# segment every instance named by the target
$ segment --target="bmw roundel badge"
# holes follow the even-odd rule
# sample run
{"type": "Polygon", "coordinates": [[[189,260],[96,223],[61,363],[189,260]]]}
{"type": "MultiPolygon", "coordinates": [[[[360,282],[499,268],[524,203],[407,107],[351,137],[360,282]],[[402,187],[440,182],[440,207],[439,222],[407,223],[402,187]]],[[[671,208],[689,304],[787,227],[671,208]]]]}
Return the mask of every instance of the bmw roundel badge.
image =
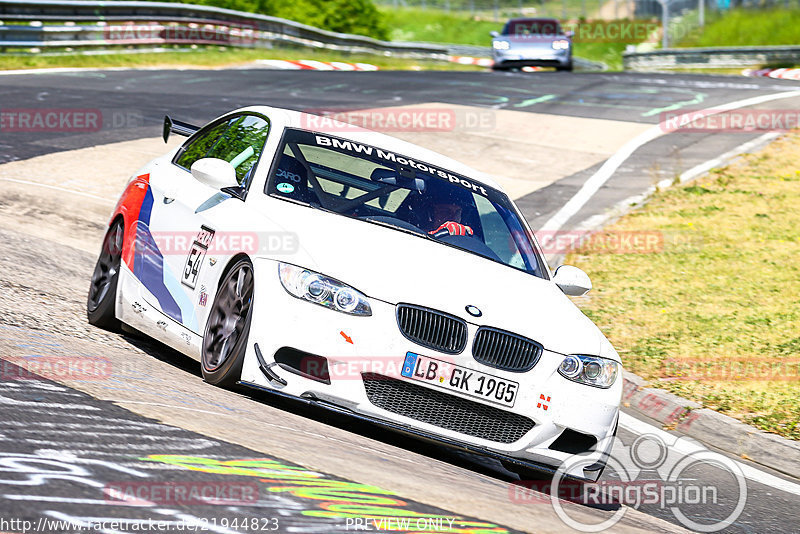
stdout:
{"type": "Polygon", "coordinates": [[[464,308],[469,314],[475,317],[481,317],[482,313],[480,309],[473,305],[468,305],[464,308]]]}

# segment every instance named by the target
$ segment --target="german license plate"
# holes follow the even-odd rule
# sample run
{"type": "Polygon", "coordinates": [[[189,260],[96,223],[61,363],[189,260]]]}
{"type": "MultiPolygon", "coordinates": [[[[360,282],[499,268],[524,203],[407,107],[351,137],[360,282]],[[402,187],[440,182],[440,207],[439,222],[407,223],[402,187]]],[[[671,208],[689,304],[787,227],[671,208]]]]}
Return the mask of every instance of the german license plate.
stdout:
{"type": "Polygon", "coordinates": [[[507,407],[513,407],[515,402],[519,387],[518,383],[442,360],[408,352],[405,358],[401,374],[408,378],[430,384],[442,389],[458,392],[463,394],[507,407]]]}

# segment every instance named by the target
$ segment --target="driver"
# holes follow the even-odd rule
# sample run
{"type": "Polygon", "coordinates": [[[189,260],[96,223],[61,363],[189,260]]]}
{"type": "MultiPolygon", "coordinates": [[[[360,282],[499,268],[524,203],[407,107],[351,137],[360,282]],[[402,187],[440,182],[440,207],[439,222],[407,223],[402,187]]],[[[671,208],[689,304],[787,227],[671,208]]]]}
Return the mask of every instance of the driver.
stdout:
{"type": "Polygon", "coordinates": [[[463,236],[474,236],[473,229],[469,226],[461,224],[462,209],[460,205],[447,202],[434,204],[432,211],[432,225],[434,229],[427,233],[438,238],[448,235],[463,236]]]}

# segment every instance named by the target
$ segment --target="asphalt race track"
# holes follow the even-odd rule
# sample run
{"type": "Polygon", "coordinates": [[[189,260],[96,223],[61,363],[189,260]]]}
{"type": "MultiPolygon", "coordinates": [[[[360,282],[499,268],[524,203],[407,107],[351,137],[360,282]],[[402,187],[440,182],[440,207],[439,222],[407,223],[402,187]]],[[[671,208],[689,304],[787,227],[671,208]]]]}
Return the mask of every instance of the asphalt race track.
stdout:
{"type": "MultiPolygon", "coordinates": [[[[311,407],[258,393],[225,391],[203,383],[197,363],[154,342],[102,332],[85,323],[85,294],[110,206],[97,191],[69,192],[69,187],[42,185],[41,169],[22,180],[8,180],[8,166],[0,165],[0,445],[0,532],[134,532],[161,522],[175,530],[190,525],[215,531],[354,532],[369,530],[471,532],[563,532],[572,530],[543,493],[521,491],[516,477],[498,464],[422,442],[311,407]],[[93,378],[51,380],[16,365],[37,359],[44,363],[67,357],[89,359],[97,372],[93,378]],[[366,516],[411,523],[358,523],[366,516]],[[146,486],[150,500],[136,491],[146,486]]],[[[114,162],[75,158],[81,149],[159,136],[164,113],[199,125],[230,109],[258,103],[301,110],[378,108],[442,103],[487,110],[529,113],[530,126],[506,133],[509,141],[544,135],[537,128],[543,115],[557,125],[576,119],[594,119],[656,127],[665,112],[713,108],[754,98],[756,109],[800,109],[800,97],[770,99],[800,89],[796,82],[702,75],[419,72],[305,72],[242,70],[94,71],[1,75],[2,111],[40,109],[102,110],[102,126],[81,132],[0,129],[0,163],[20,164],[61,153],[64,185],[96,166],[113,167],[114,162]]],[[[557,229],[574,229],[603,216],[615,205],[749,142],[753,148],[766,141],[764,130],[748,132],[664,133],[639,144],[600,187],[573,211],[562,210],[602,168],[606,159],[568,173],[515,200],[535,229],[558,220],[557,229]]],[[[742,506],[741,514],[724,532],[799,532],[800,482],[742,459],[721,455],[730,465],[691,464],[680,476],[681,483],[712,487],[718,492],[716,503],[682,504],[680,511],[699,524],[713,524],[742,506]],[[746,502],[740,502],[739,487],[746,483],[746,502]],[[737,478],[738,466],[747,466],[749,475],[737,478]]],[[[659,467],[687,456],[674,433],[628,418],[620,427],[620,443],[613,456],[631,460],[621,470],[638,469],[638,479],[659,480],[659,467]],[[665,457],[650,461],[631,453],[642,437],[666,445],[665,457]]],[[[562,500],[561,507],[576,523],[595,524],[625,512],[613,532],[681,532],[686,526],[670,508],[654,502],[632,509],[613,500],[601,506],[586,506],[562,500]]],[[[607,471],[606,480],[625,479],[619,469],[607,471]]],[[[591,136],[604,132],[574,132],[591,136]]]]}

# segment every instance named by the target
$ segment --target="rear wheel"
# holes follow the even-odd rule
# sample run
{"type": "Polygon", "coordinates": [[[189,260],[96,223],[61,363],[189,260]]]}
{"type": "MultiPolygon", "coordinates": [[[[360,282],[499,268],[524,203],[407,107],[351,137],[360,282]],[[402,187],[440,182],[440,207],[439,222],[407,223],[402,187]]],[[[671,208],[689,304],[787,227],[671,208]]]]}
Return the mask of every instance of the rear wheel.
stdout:
{"type": "Polygon", "coordinates": [[[115,314],[115,303],[118,283],[124,232],[123,222],[117,220],[109,229],[104,239],[101,252],[96,264],[92,277],[87,302],[87,316],[90,324],[112,331],[118,331],[120,323],[115,314]]]}
{"type": "Polygon", "coordinates": [[[240,379],[241,371],[248,340],[252,310],[254,279],[252,263],[246,259],[241,259],[234,264],[224,277],[217,293],[206,324],[201,355],[202,373],[205,380],[211,384],[227,387],[233,386],[240,379]]]}

